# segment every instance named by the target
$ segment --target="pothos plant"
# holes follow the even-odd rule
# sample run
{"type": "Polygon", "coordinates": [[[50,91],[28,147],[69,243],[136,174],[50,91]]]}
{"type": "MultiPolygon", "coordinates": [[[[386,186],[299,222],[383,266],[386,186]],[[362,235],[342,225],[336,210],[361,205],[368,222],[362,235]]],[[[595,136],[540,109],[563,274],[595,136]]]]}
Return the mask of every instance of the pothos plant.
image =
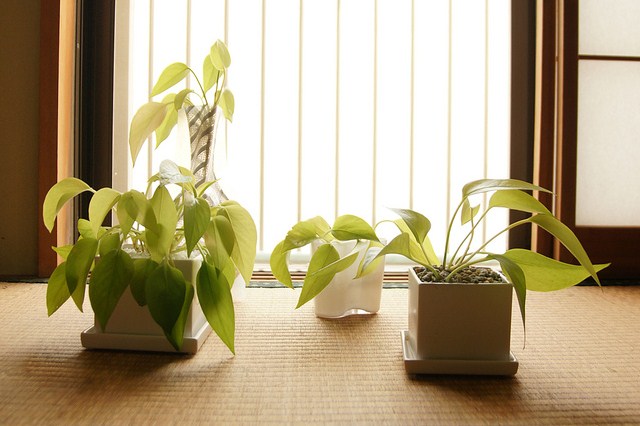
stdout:
{"type": "Polygon", "coordinates": [[[151,177],[145,194],[135,190],[122,193],[110,188],[95,190],[78,178],[67,178],[55,184],[46,195],[43,208],[43,217],[46,228],[51,231],[58,213],[66,202],[85,191],[93,193],[89,206],[88,219],[79,219],[77,226],[80,237],[74,245],[53,248],[64,260],[54,271],[49,280],[46,297],[48,314],[52,315],[70,297],[82,311],[87,278],[90,274],[88,289],[90,302],[99,325],[104,329],[121,296],[129,288],[139,306],[147,306],[152,317],[162,329],[167,339],[177,350],[181,349],[186,319],[196,291],[204,314],[212,328],[233,354],[235,328],[234,309],[230,289],[238,272],[247,283],[251,278],[256,251],[256,227],[249,213],[236,202],[230,200],[212,208],[201,196],[213,181],[195,187],[193,173],[166,159],[161,163],[159,173],[151,177]],[[174,265],[174,259],[196,256],[203,260],[197,276],[195,288],[174,265]],[[102,226],[103,221],[112,210],[120,223],[114,226],[102,226]],[[177,191],[175,198],[170,194],[169,187],[177,191]]]}
{"type": "MultiPolygon", "coordinates": [[[[546,292],[563,289],[577,284],[590,276],[600,285],[597,273],[609,264],[593,265],[576,235],[550,212],[544,205],[526,191],[551,191],[523,181],[511,179],[495,180],[491,178],[469,182],[462,189],[462,197],[448,225],[444,251],[441,256],[437,255],[428,236],[432,223],[423,215],[410,209],[393,209],[401,218],[393,222],[398,226],[400,233],[381,250],[378,256],[394,253],[402,255],[425,268],[430,272],[436,282],[452,282],[460,272],[472,266],[496,260],[506,276],[514,286],[524,325],[526,290],[546,292]],[[501,253],[488,252],[488,245],[500,235],[510,230],[528,224],[534,224],[544,229],[561,242],[578,261],[579,265],[567,264],[526,249],[511,249],[501,253]],[[532,214],[526,218],[509,225],[483,242],[476,244],[477,231],[490,212],[500,207],[532,214]],[[484,209],[471,203],[475,195],[492,193],[484,209]],[[454,243],[452,233],[457,220],[464,230],[462,239],[454,243]]],[[[366,272],[372,267],[365,265],[362,272],[366,272]]]]}
{"type": "Polygon", "coordinates": [[[155,131],[156,148],[168,137],[178,121],[178,111],[185,105],[200,105],[204,108],[212,110],[219,106],[227,120],[232,121],[235,105],[233,93],[225,87],[228,69],[231,63],[230,55],[224,42],[217,40],[211,47],[209,53],[204,58],[202,68],[202,78],[200,79],[195,71],[183,62],[177,62],[169,65],[161,73],[157,81],[151,90],[150,97],[157,96],[177,85],[191,75],[196,82],[197,91],[187,87],[175,93],[170,93],[164,96],[160,102],[153,101],[146,103],[139,108],[132,119],[130,126],[129,139],[130,150],[134,165],[141,149],[148,137],[155,131]],[[195,102],[191,99],[192,95],[197,97],[195,102]],[[213,93],[208,93],[214,88],[213,93]]]}
{"type": "Polygon", "coordinates": [[[334,277],[338,273],[350,267],[356,260],[361,250],[366,250],[365,255],[358,266],[357,275],[361,275],[363,266],[367,263],[370,268],[368,272],[372,272],[382,259],[378,257],[374,262],[373,259],[383,246],[373,227],[363,219],[353,215],[342,215],[335,219],[333,226],[329,225],[326,220],[319,216],[295,224],[287,234],[284,240],[277,244],[270,257],[270,264],[272,272],[275,278],[289,288],[293,288],[293,284],[289,270],[289,256],[292,250],[299,249],[315,242],[321,243],[313,253],[303,283],[296,309],[300,307],[322,292],[334,277]],[[356,241],[355,247],[346,256],[342,257],[332,243],[336,241],[356,241]]]}

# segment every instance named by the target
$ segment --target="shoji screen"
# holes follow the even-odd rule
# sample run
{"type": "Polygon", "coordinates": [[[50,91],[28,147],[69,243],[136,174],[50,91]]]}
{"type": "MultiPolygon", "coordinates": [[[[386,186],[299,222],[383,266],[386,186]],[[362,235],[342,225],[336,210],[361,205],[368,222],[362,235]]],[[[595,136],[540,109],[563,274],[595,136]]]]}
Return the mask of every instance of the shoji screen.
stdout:
{"type": "MultiPolygon", "coordinates": [[[[509,170],[510,46],[510,0],[178,0],[122,0],[118,2],[116,108],[116,185],[144,187],[144,181],[165,155],[188,162],[175,134],[158,150],[144,152],[133,171],[126,150],[128,124],[137,107],[148,99],[150,88],[161,70],[171,62],[186,61],[198,69],[210,45],[218,38],[227,42],[232,58],[228,86],[236,96],[236,111],[233,123],[221,125],[217,132],[219,170],[225,192],[250,210],[259,228],[259,250],[266,255],[296,221],[322,214],[330,223],[337,214],[354,213],[374,222],[394,216],[386,207],[415,208],[433,221],[432,241],[442,248],[445,224],[459,200],[460,188],[468,181],[485,177],[506,178],[509,170]]],[[[484,233],[506,226],[507,215],[493,216],[484,233]]],[[[494,243],[505,246],[505,238],[494,243]]]]}

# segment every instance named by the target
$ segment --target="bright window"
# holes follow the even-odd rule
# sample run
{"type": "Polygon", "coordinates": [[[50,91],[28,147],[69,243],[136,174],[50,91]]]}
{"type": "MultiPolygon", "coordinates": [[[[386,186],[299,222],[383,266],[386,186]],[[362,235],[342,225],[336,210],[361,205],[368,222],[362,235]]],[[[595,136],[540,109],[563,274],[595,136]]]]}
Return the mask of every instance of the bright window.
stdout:
{"type": "MultiPolygon", "coordinates": [[[[133,171],[130,158],[125,157],[128,125],[137,108],[147,100],[152,84],[166,65],[180,60],[199,70],[202,59],[215,39],[226,40],[232,59],[228,82],[237,102],[233,124],[220,124],[217,134],[217,171],[226,194],[248,208],[258,225],[259,249],[264,258],[295,222],[320,214],[330,222],[338,215],[352,213],[374,222],[394,216],[386,207],[413,208],[425,214],[434,223],[431,238],[437,249],[443,247],[445,224],[458,202],[463,183],[485,177],[500,178],[509,176],[510,94],[510,0],[441,0],[433,1],[397,0],[182,0],[119,0],[117,4],[114,170],[114,186],[144,188],[147,177],[165,157],[180,158],[188,166],[188,154],[176,131],[159,149],[142,152],[133,171]]],[[[483,232],[506,226],[507,214],[493,215],[483,232]]],[[[506,236],[493,244],[506,247],[506,236]]]]}

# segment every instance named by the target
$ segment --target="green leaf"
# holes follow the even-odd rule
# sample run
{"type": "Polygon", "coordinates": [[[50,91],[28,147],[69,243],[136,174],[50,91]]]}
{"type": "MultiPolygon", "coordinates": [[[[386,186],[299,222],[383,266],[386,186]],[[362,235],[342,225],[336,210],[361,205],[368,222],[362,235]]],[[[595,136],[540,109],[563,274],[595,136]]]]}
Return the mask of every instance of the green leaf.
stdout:
{"type": "Polygon", "coordinates": [[[431,223],[424,215],[409,209],[392,209],[391,210],[398,214],[418,243],[421,244],[425,239],[431,228],[431,223]]]}
{"type": "Polygon", "coordinates": [[[189,74],[189,69],[187,65],[183,63],[177,62],[166,67],[162,72],[151,92],[150,95],[152,97],[163,92],[172,87],[184,79],[189,74]]]}
{"type": "Polygon", "coordinates": [[[432,266],[429,261],[425,256],[417,242],[409,237],[411,236],[405,232],[397,236],[392,240],[378,253],[377,258],[389,254],[399,254],[421,265],[430,267],[432,266]]]}
{"type": "Polygon", "coordinates": [[[47,288],[46,297],[48,316],[50,316],[58,310],[70,297],[70,295],[65,276],[66,261],[58,265],[51,275],[48,281],[47,288]]]}
{"type": "Polygon", "coordinates": [[[138,221],[143,226],[150,229],[156,229],[157,223],[151,204],[144,195],[138,191],[132,190],[123,194],[118,202],[117,209],[117,214],[123,235],[127,235],[131,229],[134,221],[138,221]]]}
{"type": "Polygon", "coordinates": [[[170,134],[177,123],[178,119],[178,111],[175,107],[175,99],[177,99],[177,95],[171,94],[165,97],[162,102],[167,105],[167,109],[166,114],[162,122],[155,131],[156,137],[156,148],[158,148],[163,141],[167,139],[170,134]]]}
{"type": "Polygon", "coordinates": [[[209,222],[205,234],[205,243],[210,255],[214,266],[222,270],[230,260],[235,243],[235,235],[231,223],[227,217],[222,215],[217,215],[209,222]]]}
{"type": "Polygon", "coordinates": [[[270,264],[271,272],[277,280],[286,286],[292,289],[294,288],[290,273],[288,269],[288,259],[290,251],[284,250],[284,241],[280,241],[272,251],[270,257],[270,264]]]}
{"type": "Polygon", "coordinates": [[[207,55],[204,59],[203,64],[203,89],[204,93],[208,92],[218,81],[223,72],[222,72],[215,68],[211,60],[211,56],[207,55]]]}
{"type": "MultiPolygon", "coordinates": [[[[578,284],[590,276],[590,274],[582,265],[573,265],[551,259],[547,257],[537,253],[522,249],[513,249],[508,251],[503,255],[520,266],[526,277],[527,289],[534,291],[544,292],[560,290],[578,284]]],[[[594,265],[594,269],[598,272],[610,264],[601,264],[599,265],[594,265]]]]}
{"type": "Polygon", "coordinates": [[[121,193],[110,188],[102,188],[95,193],[92,197],[88,208],[89,218],[93,231],[96,235],[106,216],[119,200],[121,193]]]}
{"type": "Polygon", "coordinates": [[[175,349],[178,350],[182,347],[184,338],[184,332],[190,309],[193,301],[194,291],[193,285],[189,281],[185,281],[186,286],[185,297],[180,314],[171,332],[170,336],[166,336],[175,349]]]}
{"type": "Polygon", "coordinates": [[[50,233],[52,230],[55,222],[55,218],[66,202],[81,193],[87,191],[95,192],[92,188],[80,179],[70,177],[62,180],[53,185],[46,195],[43,205],[43,220],[46,228],[50,233]]]}
{"type": "Polygon", "coordinates": [[[253,272],[254,264],[256,255],[257,239],[257,232],[255,224],[249,212],[240,205],[236,203],[224,201],[221,205],[226,216],[230,221],[233,232],[235,238],[231,257],[238,270],[244,279],[245,283],[249,283],[253,272]]]}
{"type": "Polygon", "coordinates": [[[145,292],[147,279],[160,265],[148,258],[142,258],[133,260],[133,273],[130,284],[131,293],[139,306],[143,306],[147,305],[145,292]]]}
{"type": "Polygon", "coordinates": [[[82,311],[86,284],[89,271],[94,261],[97,252],[98,242],[96,238],[84,238],[77,241],[69,254],[66,264],[65,273],[68,289],[77,307],[82,311]]]}
{"type": "Polygon", "coordinates": [[[141,149],[147,139],[163,122],[168,112],[168,108],[166,104],[157,102],[150,102],[141,106],[131,120],[129,136],[129,143],[132,160],[134,165],[141,149]]]}
{"type": "Polygon", "coordinates": [[[371,225],[364,220],[354,215],[342,215],[342,216],[337,217],[331,230],[332,235],[337,239],[343,241],[361,239],[373,241],[379,241],[377,236],[371,225]]]}
{"type": "Polygon", "coordinates": [[[70,252],[73,247],[73,245],[64,245],[66,246],[56,247],[52,247],[52,248],[63,260],[67,259],[70,252]]]}
{"type": "Polygon", "coordinates": [[[231,284],[220,270],[205,262],[203,262],[197,276],[197,294],[204,314],[212,328],[233,354],[235,354],[234,344],[235,326],[235,320],[234,307],[230,288],[231,284]]]}
{"type": "Polygon", "coordinates": [[[221,109],[226,119],[230,122],[232,122],[234,112],[235,108],[235,102],[233,94],[229,89],[224,89],[220,95],[218,99],[218,105],[221,109]]]}
{"type": "Polygon", "coordinates": [[[91,275],[91,279],[89,285],[89,296],[94,313],[98,322],[104,331],[109,319],[122,295],[129,285],[134,269],[132,260],[128,254],[122,250],[118,249],[109,252],[98,261],[91,275]]]}
{"type": "Polygon", "coordinates": [[[525,314],[526,292],[528,285],[527,277],[519,264],[511,260],[508,256],[492,254],[487,257],[492,258],[496,260],[500,263],[503,273],[507,276],[508,280],[513,284],[518,300],[523,326],[526,332],[525,314]]]}
{"type": "Polygon", "coordinates": [[[212,46],[210,50],[210,57],[212,65],[219,71],[223,71],[230,66],[231,62],[230,56],[226,44],[220,40],[217,40],[212,46]]]}
{"type": "Polygon", "coordinates": [[[106,235],[99,240],[99,253],[101,257],[106,255],[110,251],[120,248],[120,235],[117,233],[111,233],[106,235]]]}
{"type": "Polygon", "coordinates": [[[476,216],[479,211],[480,207],[479,205],[475,206],[472,208],[467,198],[465,198],[462,205],[461,220],[461,225],[464,225],[472,220],[476,216]]]}
{"type": "Polygon", "coordinates": [[[601,285],[595,269],[588,256],[575,234],[565,225],[553,216],[551,215],[539,214],[531,217],[527,220],[538,225],[550,233],[560,241],[589,273],[591,275],[598,285],[601,285]]]}
{"type": "Polygon", "coordinates": [[[146,299],[150,314],[154,320],[163,330],[165,335],[174,346],[176,346],[172,336],[172,332],[180,316],[187,294],[187,285],[183,275],[180,270],[170,265],[165,261],[150,274],[145,285],[145,291],[146,299]]]}
{"type": "Polygon", "coordinates": [[[194,203],[189,203],[185,202],[184,207],[184,222],[185,238],[187,249],[187,255],[190,256],[194,248],[205,232],[210,221],[210,207],[206,200],[199,198],[196,199],[192,198],[194,203]]]}
{"type": "Polygon", "coordinates": [[[178,215],[175,204],[169,192],[165,186],[159,186],[155,191],[150,201],[153,212],[157,220],[158,226],[154,229],[148,229],[145,233],[147,240],[147,247],[152,259],[159,263],[163,257],[169,255],[173,242],[178,220],[178,215]]]}
{"type": "MultiPolygon", "coordinates": [[[[428,236],[426,234],[422,243],[422,248],[425,253],[420,255],[423,259],[426,255],[426,264],[434,265],[439,263],[439,259],[428,236]]],[[[410,236],[413,242],[418,243],[414,234],[412,232],[409,228],[405,221],[401,219],[397,219],[392,222],[399,228],[400,232],[405,233],[410,236]]],[[[420,245],[418,244],[418,246],[412,248],[420,251],[420,245]]]]}
{"type": "Polygon", "coordinates": [[[90,238],[97,239],[97,234],[93,229],[92,225],[91,224],[88,220],[81,218],[79,220],[78,218],[77,228],[78,232],[82,238],[90,238]]]}
{"type": "Polygon", "coordinates": [[[534,190],[551,193],[551,191],[524,181],[513,179],[481,179],[468,183],[463,187],[462,192],[463,199],[471,195],[483,193],[491,191],[512,189],[523,190],[534,190]]]}
{"type": "Polygon", "coordinates": [[[365,254],[363,258],[357,275],[356,278],[359,278],[366,275],[371,273],[377,269],[381,262],[385,262],[383,257],[377,257],[383,246],[372,246],[377,243],[372,242],[368,242],[365,254]]]}
{"type": "Polygon", "coordinates": [[[489,208],[500,207],[531,213],[551,214],[551,212],[538,200],[529,194],[519,190],[502,190],[494,193],[491,197],[489,204],[489,208]]]}
{"type": "Polygon", "coordinates": [[[183,106],[185,101],[190,93],[194,93],[194,91],[188,88],[182,90],[176,94],[173,102],[174,108],[176,112],[180,110],[183,106]]]}
{"type": "Polygon", "coordinates": [[[296,310],[312,299],[325,289],[337,273],[342,271],[351,266],[358,256],[357,252],[351,254],[341,259],[340,258],[337,250],[330,243],[320,245],[312,256],[299,298],[296,310]]]}
{"type": "Polygon", "coordinates": [[[323,236],[318,234],[317,222],[317,218],[301,221],[296,224],[288,231],[284,241],[283,242],[283,251],[289,251],[296,248],[300,248],[323,236]]]}

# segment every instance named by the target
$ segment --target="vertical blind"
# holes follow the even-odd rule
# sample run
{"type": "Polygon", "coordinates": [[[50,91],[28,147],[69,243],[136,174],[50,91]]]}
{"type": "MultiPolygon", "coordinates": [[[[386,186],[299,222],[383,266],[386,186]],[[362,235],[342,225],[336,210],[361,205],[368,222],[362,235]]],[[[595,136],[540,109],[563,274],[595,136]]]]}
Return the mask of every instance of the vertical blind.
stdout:
{"type": "MultiPolygon", "coordinates": [[[[216,168],[226,194],[248,208],[258,225],[259,251],[267,254],[295,222],[322,214],[330,223],[338,214],[356,214],[374,223],[394,216],[388,207],[413,208],[425,214],[432,222],[431,238],[437,249],[443,249],[445,226],[458,203],[462,184],[475,179],[507,177],[509,172],[510,96],[510,0],[171,0],[121,0],[117,3],[116,32],[116,72],[114,110],[114,185],[122,189],[129,187],[143,188],[161,160],[167,157],[189,164],[187,140],[177,131],[155,151],[153,140],[132,169],[127,144],[128,123],[138,107],[148,101],[149,91],[162,69],[172,62],[185,61],[197,71],[216,38],[226,41],[232,57],[227,84],[236,97],[234,123],[221,123],[217,132],[216,168]]],[[[482,232],[484,236],[506,226],[508,216],[500,213],[492,215],[482,232]]],[[[507,237],[495,240],[492,244],[505,247],[507,237]]]]}

